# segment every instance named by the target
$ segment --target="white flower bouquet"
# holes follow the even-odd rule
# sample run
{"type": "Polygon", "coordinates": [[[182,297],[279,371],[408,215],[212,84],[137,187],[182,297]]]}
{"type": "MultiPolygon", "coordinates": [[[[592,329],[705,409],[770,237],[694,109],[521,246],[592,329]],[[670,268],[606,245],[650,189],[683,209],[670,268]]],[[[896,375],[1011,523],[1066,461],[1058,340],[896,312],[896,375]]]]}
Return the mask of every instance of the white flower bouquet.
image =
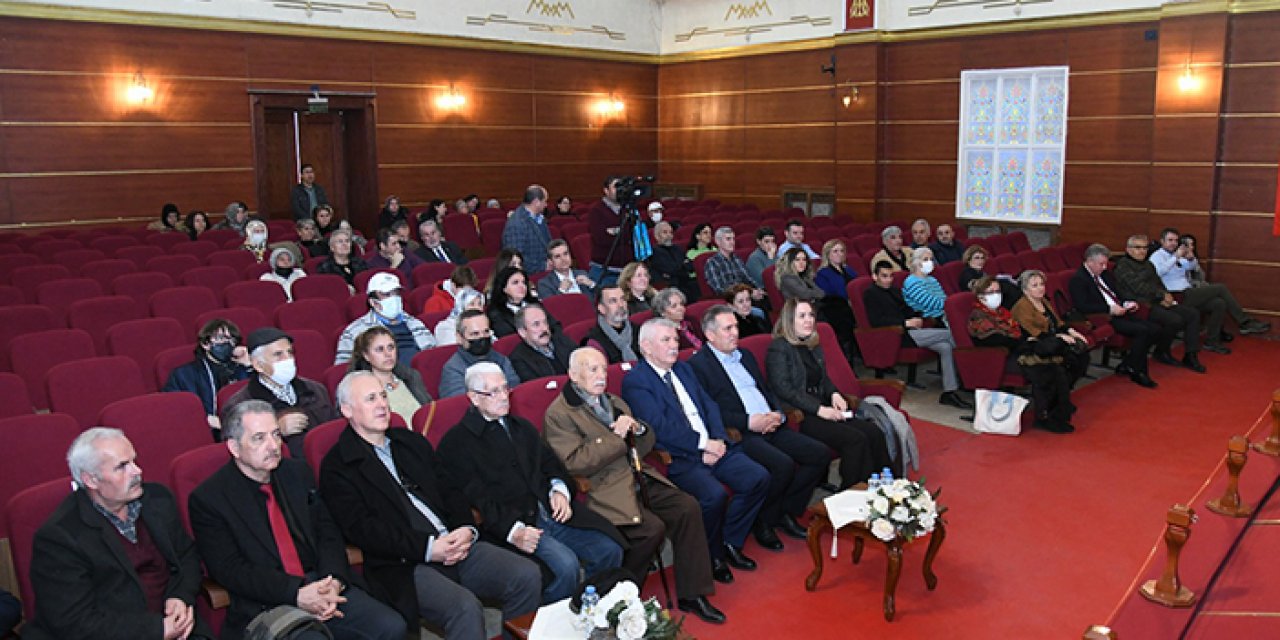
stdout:
{"type": "Polygon", "coordinates": [[[867,525],[874,537],[887,542],[899,536],[908,541],[932,532],[946,509],[935,501],[938,491],[931,495],[924,487],[923,477],[919,483],[900,478],[871,490],[867,525]]]}
{"type": "Polygon", "coordinates": [[[678,637],[683,618],[675,621],[654,597],[641,601],[637,587],[632,581],[617,582],[608,593],[602,596],[592,615],[593,629],[587,630],[587,637],[592,639],[643,640],[673,640],[678,637]]]}

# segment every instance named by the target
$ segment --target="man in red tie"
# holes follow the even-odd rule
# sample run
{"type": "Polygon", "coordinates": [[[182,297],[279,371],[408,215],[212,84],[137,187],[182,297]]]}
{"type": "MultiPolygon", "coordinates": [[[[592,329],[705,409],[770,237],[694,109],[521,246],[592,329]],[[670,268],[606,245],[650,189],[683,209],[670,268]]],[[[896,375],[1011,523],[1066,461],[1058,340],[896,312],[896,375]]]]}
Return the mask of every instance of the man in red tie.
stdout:
{"type": "MultiPolygon", "coordinates": [[[[226,588],[232,598],[221,636],[225,640],[239,640],[257,617],[284,607],[295,608],[323,624],[336,640],[353,639],[403,640],[406,630],[404,619],[393,609],[364,592],[357,575],[348,567],[342,535],[314,490],[313,474],[302,461],[282,458],[283,440],[270,403],[251,399],[230,409],[223,423],[223,436],[233,458],[192,493],[189,500],[191,526],[209,575],[226,588]]],[[[325,638],[319,631],[307,631],[297,638],[325,638]]]]}
{"type": "Polygon", "coordinates": [[[1131,339],[1130,349],[1116,369],[1117,374],[1128,375],[1134,383],[1147,388],[1154,388],[1158,384],[1148,376],[1148,353],[1154,344],[1156,353],[1168,353],[1173,333],[1144,317],[1137,302],[1125,299],[1117,293],[1114,281],[1107,269],[1109,263],[1110,251],[1105,245],[1093,244],[1085,252],[1083,265],[1072,277],[1069,283],[1069,290],[1075,309],[1086,315],[1106,315],[1116,332],[1131,339]]]}

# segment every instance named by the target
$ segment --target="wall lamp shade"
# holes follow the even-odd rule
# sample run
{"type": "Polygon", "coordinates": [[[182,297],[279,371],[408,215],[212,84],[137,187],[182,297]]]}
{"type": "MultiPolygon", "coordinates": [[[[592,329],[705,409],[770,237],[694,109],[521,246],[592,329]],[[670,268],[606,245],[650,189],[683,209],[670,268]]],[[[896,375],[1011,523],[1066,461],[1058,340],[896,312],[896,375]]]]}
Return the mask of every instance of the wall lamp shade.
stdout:
{"type": "Polygon", "coordinates": [[[129,85],[126,90],[126,99],[131,104],[141,104],[150,102],[154,96],[154,90],[148,85],[145,77],[141,71],[137,71],[134,75],[129,85]]]}
{"type": "Polygon", "coordinates": [[[459,110],[465,106],[467,102],[466,96],[451,86],[447,91],[437,96],[435,103],[438,109],[449,111],[455,111],[459,110]]]}
{"type": "Polygon", "coordinates": [[[1178,78],[1177,83],[1179,90],[1185,93],[1190,93],[1199,90],[1202,84],[1202,79],[1193,72],[1189,64],[1178,78]]]}

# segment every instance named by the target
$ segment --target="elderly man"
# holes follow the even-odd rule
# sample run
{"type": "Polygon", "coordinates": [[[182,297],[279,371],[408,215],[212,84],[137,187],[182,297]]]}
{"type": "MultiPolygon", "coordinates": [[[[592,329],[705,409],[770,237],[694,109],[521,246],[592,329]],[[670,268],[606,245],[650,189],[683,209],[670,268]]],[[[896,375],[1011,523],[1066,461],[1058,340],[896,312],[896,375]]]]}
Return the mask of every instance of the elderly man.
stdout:
{"type": "Polygon", "coordinates": [[[563,375],[569,372],[569,358],[576,345],[561,332],[554,331],[549,322],[545,309],[536,304],[528,304],[514,315],[516,329],[522,340],[512,351],[510,355],[511,364],[520,380],[525,382],[537,378],[556,375],[563,375]]]}
{"type": "Polygon", "coordinates": [[[737,284],[745,284],[753,287],[752,298],[757,304],[765,299],[765,291],[752,280],[743,261],[734,254],[736,247],[736,235],[731,227],[723,226],[717,229],[714,235],[717,251],[705,264],[704,276],[709,287],[718,294],[723,295],[728,289],[737,284]]]}
{"type": "Polygon", "coordinates": [[[1083,264],[1069,282],[1069,291],[1076,310],[1088,315],[1106,315],[1117,333],[1129,337],[1132,341],[1129,351],[1116,369],[1117,374],[1127,375],[1134,383],[1146,388],[1155,388],[1158,384],[1148,376],[1148,353],[1154,344],[1156,352],[1167,352],[1174,333],[1166,331],[1156,323],[1138,316],[1139,304],[1135,301],[1123,298],[1117,291],[1117,284],[1107,269],[1109,261],[1110,251],[1105,245],[1093,244],[1086,249],[1083,264]]]}
{"type": "Polygon", "coordinates": [[[438,221],[432,218],[424,218],[419,227],[421,244],[415,253],[425,262],[447,262],[457,264],[465,264],[469,261],[460,247],[455,243],[444,238],[443,234],[438,221]]]}
{"type": "Polygon", "coordinates": [[[780,551],[783,546],[774,531],[775,527],[795,539],[807,539],[807,530],[795,520],[806,510],[813,491],[827,471],[831,459],[828,447],[820,441],[785,427],[786,418],[778,408],[779,404],[766,384],[758,363],[750,352],[738,348],[738,327],[733,308],[717,304],[705,312],[701,320],[708,347],[699,350],[689,361],[701,385],[718,405],[725,427],[737,429],[741,436],[741,448],[749,457],[767,470],[770,477],[768,491],[762,508],[753,528],[753,534],[760,547],[780,551]]]}
{"type": "Polygon", "coordinates": [[[502,247],[518,250],[523,257],[525,269],[531,276],[547,270],[547,250],[552,238],[543,214],[547,204],[547,190],[539,185],[531,185],[526,188],[521,205],[509,216],[502,232],[502,247]]]}
{"type": "Polygon", "coordinates": [[[919,218],[913,222],[910,229],[912,236],[911,249],[927,248],[929,244],[931,231],[929,222],[923,218],[919,218]]]}
{"type": "Polygon", "coordinates": [[[379,230],[376,237],[377,243],[377,251],[371,255],[366,254],[365,261],[370,269],[393,269],[399,272],[406,282],[412,283],[412,272],[418,266],[424,264],[423,260],[413,253],[407,252],[399,235],[389,228],[384,228],[379,230]]]}
{"type": "Polygon", "coordinates": [[[652,248],[653,252],[646,261],[649,267],[654,283],[662,283],[679,288],[691,300],[697,300],[699,289],[691,262],[687,259],[685,250],[674,245],[674,231],[672,223],[665,221],[655,222],[653,231],[655,243],[652,248]]]}
{"type": "Polygon", "coordinates": [[[34,536],[30,576],[37,603],[36,618],[23,628],[21,637],[39,640],[90,640],[100,638],[172,639],[213,638],[202,622],[197,621],[194,606],[203,575],[194,543],[184,530],[174,497],[163,484],[143,483],[134,448],[120,430],[95,426],[78,435],[67,453],[68,468],[78,488],[65,498],[34,536]]]}
{"type": "Polygon", "coordinates": [[[588,333],[582,342],[582,346],[589,346],[597,349],[604,353],[611,364],[620,362],[637,360],[639,356],[638,339],[638,330],[629,319],[628,307],[621,288],[616,284],[608,284],[597,289],[596,302],[598,315],[596,325],[588,333]]]}
{"type": "Polygon", "coordinates": [[[596,283],[588,277],[587,272],[573,268],[574,260],[568,242],[562,239],[554,239],[546,247],[551,271],[540,280],[537,286],[538,297],[542,299],[566,293],[576,293],[593,296],[596,283]]]}
{"type": "Polygon", "coordinates": [[[538,560],[551,571],[551,581],[543,588],[543,602],[554,602],[573,595],[579,589],[580,571],[585,567],[586,576],[620,566],[625,541],[609,522],[589,509],[574,508],[568,473],[549,446],[543,442],[534,426],[522,418],[510,414],[510,391],[501,369],[492,363],[480,363],[467,369],[465,383],[472,406],[457,426],[449,430],[440,443],[440,457],[474,508],[478,509],[482,518],[481,531],[484,538],[507,545],[538,560]]]}
{"type": "Polygon", "coordinates": [[[300,168],[299,183],[292,187],[290,198],[294,219],[299,220],[312,217],[313,210],[318,206],[330,204],[324,189],[315,182],[316,178],[314,167],[309,163],[303,163],[300,168]]]}
{"type": "Polygon", "coordinates": [[[417,628],[419,617],[444,628],[446,638],[468,639],[486,637],[481,598],[500,600],[505,620],[537,610],[540,599],[541,572],[535,563],[481,540],[466,499],[445,473],[428,440],[407,429],[390,429],[390,411],[385,388],[371,372],[352,372],[343,379],[336,391],[337,401],[349,424],[321,464],[320,484],[324,499],[347,540],[361,549],[364,556],[364,573],[373,594],[395,606],[410,628],[417,628]]]}
{"type": "Polygon", "coordinates": [[[580,348],[571,354],[569,374],[571,382],[545,412],[543,436],[572,474],[586,477],[590,482],[586,505],[611,521],[631,545],[623,565],[642,581],[650,563],[668,535],[672,540],[679,607],[709,622],[723,623],[726,617],[706,599],[715,590],[698,503],[650,465],[639,463],[655,445],[654,431],[633,419],[630,408],[622,399],[606,392],[608,363],[603,354],[593,348],[580,348]],[[637,487],[633,464],[641,464],[643,487],[637,487]]]}
{"type": "Polygon", "coordinates": [[[945,223],[938,226],[935,232],[936,241],[928,245],[939,265],[954,261],[958,261],[962,259],[965,248],[961,243],[955,241],[955,233],[953,227],[949,224],[945,223]]]}
{"type": "Polygon", "coordinates": [[[893,272],[902,271],[909,271],[912,252],[912,248],[903,246],[902,230],[898,227],[891,225],[882,230],[882,249],[874,255],[870,263],[875,265],[883,261],[890,263],[893,272]]]}
{"type": "Polygon", "coordinates": [[[766,268],[774,263],[779,253],[774,230],[769,226],[761,226],[756,230],[755,239],[757,247],[749,256],[745,264],[746,270],[755,288],[764,288],[763,272],[766,268]]]}
{"type": "Polygon", "coordinates": [[[480,362],[487,362],[499,367],[505,377],[509,387],[517,386],[521,379],[516,373],[510,361],[505,355],[492,350],[493,341],[489,318],[482,310],[468,309],[458,316],[456,333],[458,346],[457,352],[446,361],[441,371],[439,385],[440,399],[461,395],[466,392],[465,373],[468,368],[480,362]]]}
{"type": "Polygon", "coordinates": [[[715,576],[723,583],[733,579],[728,565],[743,570],[754,570],[757,564],[741,551],[767,495],[769,480],[768,471],[752,460],[738,447],[728,442],[719,407],[703,388],[689,364],[678,361],[679,343],[676,324],[666,319],[651,319],[641,327],[640,347],[644,357],[623,379],[622,396],[634,410],[637,417],[655,430],[658,445],[673,456],[667,473],[677,486],[694,496],[700,504],[715,576]],[[726,491],[725,485],[734,492],[731,499],[726,491]]]}
{"type": "Polygon", "coordinates": [[[787,222],[784,230],[785,236],[785,240],[777,249],[777,255],[784,255],[789,249],[798,247],[803,249],[808,256],[810,260],[817,260],[821,257],[810,246],[805,243],[805,229],[804,222],[799,219],[792,219],[787,222]]]}
{"type": "MultiPolygon", "coordinates": [[[[232,408],[224,422],[224,435],[232,459],[201,484],[189,497],[190,523],[209,575],[229,591],[231,600],[221,637],[234,640],[266,631],[259,628],[283,611],[298,610],[321,622],[336,639],[364,640],[368,639],[403,640],[407,625],[396,611],[368,595],[360,586],[359,577],[349,567],[341,534],[322,501],[316,498],[312,472],[301,458],[283,459],[281,433],[269,404],[251,400],[232,408]]],[[[319,639],[326,636],[317,630],[306,632],[302,637],[319,639]]]]}
{"type": "Polygon", "coordinates": [[[266,401],[275,412],[279,429],[293,456],[301,459],[304,434],[308,429],[338,417],[325,386],[318,382],[297,376],[292,336],[274,327],[265,327],[256,330],[248,336],[246,344],[255,373],[246,386],[231,396],[223,408],[222,424],[226,423],[228,413],[236,406],[250,400],[266,401]]]}
{"type": "MultiPolygon", "coordinates": [[[[1124,298],[1144,302],[1150,305],[1148,319],[1164,327],[1165,331],[1171,333],[1183,332],[1185,349],[1181,365],[1199,373],[1207,372],[1197,357],[1201,347],[1200,324],[1200,312],[1190,307],[1178,304],[1171,293],[1166,290],[1153,264],[1148,260],[1149,240],[1145,234],[1136,234],[1129,237],[1126,243],[1126,254],[1118,260],[1114,269],[1117,294],[1124,298]]],[[[1179,363],[1168,350],[1162,351],[1157,350],[1152,356],[1156,361],[1176,367],[1179,363]]]]}
{"type": "Polygon", "coordinates": [[[390,330],[395,337],[397,345],[397,359],[407,366],[418,352],[436,346],[436,342],[430,330],[419,320],[404,309],[403,292],[400,279],[393,274],[383,272],[376,274],[367,281],[366,290],[370,311],[350,323],[340,334],[336,349],[335,364],[342,364],[351,361],[355,339],[366,330],[375,326],[383,326],[390,330]]]}
{"type": "Polygon", "coordinates": [[[1201,269],[1195,254],[1194,242],[1182,242],[1177,229],[1167,228],[1161,231],[1160,242],[1161,246],[1150,259],[1168,291],[1180,296],[1183,303],[1207,315],[1205,349],[1223,354],[1231,352],[1220,342],[1231,337],[1222,328],[1223,316],[1228,314],[1237,322],[1241,334],[1266,333],[1272,328],[1270,324],[1249,317],[1225,285],[1198,280],[1193,283],[1191,276],[1201,269]]]}

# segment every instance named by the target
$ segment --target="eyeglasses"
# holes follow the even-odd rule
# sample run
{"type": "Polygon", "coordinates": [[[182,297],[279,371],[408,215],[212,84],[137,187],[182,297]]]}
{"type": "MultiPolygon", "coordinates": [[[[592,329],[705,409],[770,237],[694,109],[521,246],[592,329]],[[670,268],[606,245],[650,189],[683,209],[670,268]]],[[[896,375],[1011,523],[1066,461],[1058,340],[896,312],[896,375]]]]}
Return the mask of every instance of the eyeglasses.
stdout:
{"type": "Polygon", "coordinates": [[[1145,250],[1149,248],[1145,245],[1128,245],[1128,248],[1131,249],[1145,250]]]}
{"type": "Polygon", "coordinates": [[[510,396],[510,387],[500,387],[490,391],[472,390],[472,393],[483,396],[487,398],[510,396]]]}

